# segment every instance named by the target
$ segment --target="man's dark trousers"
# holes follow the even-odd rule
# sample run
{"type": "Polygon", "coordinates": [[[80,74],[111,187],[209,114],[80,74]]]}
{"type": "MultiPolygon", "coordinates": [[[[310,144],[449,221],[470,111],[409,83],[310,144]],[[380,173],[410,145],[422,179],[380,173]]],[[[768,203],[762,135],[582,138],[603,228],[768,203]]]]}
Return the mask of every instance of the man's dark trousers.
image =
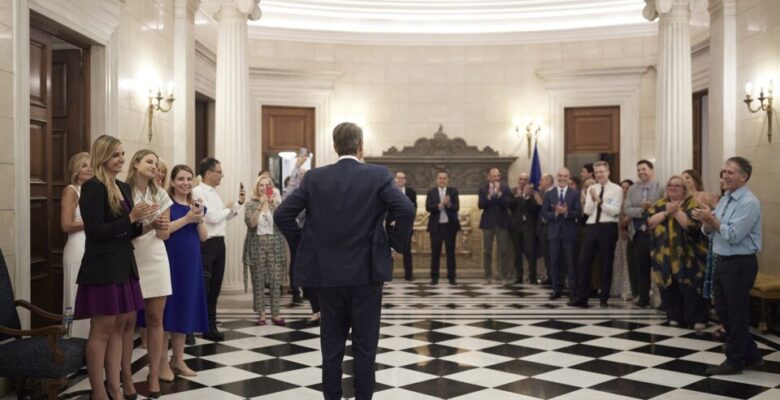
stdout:
{"type": "Polygon", "coordinates": [[[432,257],[431,270],[431,278],[435,280],[439,279],[439,272],[442,244],[444,244],[447,261],[447,275],[448,279],[456,279],[455,248],[455,244],[457,232],[453,232],[449,223],[438,223],[433,231],[430,232],[432,257]]]}
{"type": "Polygon", "coordinates": [[[649,305],[649,295],[651,280],[651,265],[652,261],[651,256],[652,242],[651,233],[646,231],[637,231],[634,236],[633,242],[634,254],[634,262],[636,266],[636,281],[637,293],[633,293],[638,296],[640,305],[649,305]]]}
{"type": "Polygon", "coordinates": [[[402,254],[403,258],[404,272],[404,279],[408,281],[413,280],[413,270],[412,259],[411,246],[412,236],[410,236],[405,249],[402,254]]]}
{"type": "Polygon", "coordinates": [[[591,268],[597,255],[600,255],[602,263],[600,291],[600,302],[607,302],[609,299],[612,279],[613,265],[615,249],[618,238],[618,223],[596,223],[586,225],[584,238],[581,248],[579,260],[577,286],[578,295],[574,297],[574,301],[581,304],[587,304],[591,285],[591,268]]]}
{"type": "Polygon", "coordinates": [[[226,251],[224,237],[213,237],[202,243],[201,251],[203,266],[205,287],[207,299],[207,306],[209,329],[213,331],[216,325],[217,307],[218,298],[220,294],[225,271],[226,251]]]}
{"type": "Polygon", "coordinates": [[[725,351],[728,362],[738,367],[744,367],[761,360],[762,356],[749,332],[750,304],[749,290],[753,287],[756,278],[758,267],[756,255],[741,255],[743,256],[717,257],[713,280],[713,296],[717,314],[727,333],[727,341],[725,351]]]}
{"type": "Polygon", "coordinates": [[[321,310],[321,345],[323,360],[323,395],[326,400],[338,400],[342,398],[342,365],[348,333],[352,329],[352,347],[354,363],[354,377],[355,399],[360,400],[367,400],[372,397],[375,380],[374,366],[379,336],[382,293],[382,284],[373,284],[369,285],[341,287],[325,287],[317,289],[321,310]]]}

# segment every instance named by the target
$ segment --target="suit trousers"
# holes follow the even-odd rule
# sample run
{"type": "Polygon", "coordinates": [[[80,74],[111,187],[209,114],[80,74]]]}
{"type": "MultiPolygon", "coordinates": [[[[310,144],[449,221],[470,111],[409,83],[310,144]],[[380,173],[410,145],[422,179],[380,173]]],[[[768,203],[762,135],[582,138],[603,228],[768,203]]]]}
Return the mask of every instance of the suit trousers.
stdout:
{"type": "Polygon", "coordinates": [[[505,280],[509,278],[509,271],[508,248],[509,244],[508,231],[505,229],[489,229],[483,230],[483,266],[486,279],[492,279],[493,238],[495,238],[498,257],[499,272],[501,279],[505,280]]]}
{"type": "Polygon", "coordinates": [[[409,237],[407,245],[402,254],[403,259],[404,273],[404,279],[408,281],[413,280],[413,270],[412,255],[412,251],[411,246],[413,233],[409,237]]]}
{"type": "Polygon", "coordinates": [[[439,223],[434,225],[434,229],[430,232],[431,248],[431,278],[435,280],[439,279],[439,272],[442,244],[444,244],[447,261],[447,275],[448,279],[456,279],[455,249],[457,231],[454,231],[450,223],[439,223]]]}
{"type": "MultiPolygon", "coordinates": [[[[550,279],[550,268],[551,264],[549,240],[546,238],[548,237],[547,232],[548,229],[547,224],[542,224],[541,234],[539,237],[539,246],[541,251],[541,255],[544,261],[545,269],[545,273],[546,279],[550,279]]],[[[535,284],[537,275],[536,271],[531,271],[534,272],[533,277],[529,276],[530,282],[535,284]]]]}
{"type": "Polygon", "coordinates": [[[728,362],[740,367],[751,364],[761,360],[762,356],[749,332],[750,306],[749,290],[753,287],[756,278],[758,267],[756,255],[746,255],[744,256],[716,257],[716,266],[713,278],[713,298],[717,314],[726,331],[727,337],[725,352],[728,362]]]}
{"type": "Polygon", "coordinates": [[[226,251],[224,237],[212,237],[201,244],[201,252],[203,265],[204,281],[207,299],[207,306],[208,318],[210,329],[216,324],[217,306],[218,298],[220,294],[225,271],[226,251]]]}
{"type": "Polygon", "coordinates": [[[583,304],[587,304],[591,285],[591,270],[595,257],[599,255],[602,263],[601,268],[600,301],[605,302],[609,300],[612,280],[613,263],[616,245],[618,237],[618,223],[598,223],[596,224],[588,224],[585,229],[585,235],[581,247],[579,261],[577,284],[577,296],[574,296],[574,301],[583,304]]]}
{"type": "Polygon", "coordinates": [[[639,304],[645,305],[649,304],[649,294],[651,282],[651,268],[652,260],[651,256],[652,246],[652,240],[651,233],[646,231],[645,232],[637,231],[634,236],[633,240],[634,254],[634,262],[636,266],[636,286],[637,290],[634,294],[639,297],[639,304]]]}
{"type": "Polygon", "coordinates": [[[379,337],[382,294],[383,284],[342,287],[322,287],[317,289],[321,310],[321,333],[322,373],[323,395],[325,400],[337,400],[342,398],[342,365],[347,338],[351,327],[352,333],[351,337],[354,362],[354,391],[356,400],[367,400],[372,398],[375,381],[375,360],[379,337]]]}
{"type": "Polygon", "coordinates": [[[536,235],[534,234],[535,226],[524,225],[510,229],[510,239],[514,253],[514,266],[516,274],[516,279],[521,282],[523,281],[523,255],[528,262],[528,277],[531,282],[535,281],[536,277],[537,256],[536,235]]]}
{"type": "Polygon", "coordinates": [[[551,265],[548,269],[549,277],[551,281],[553,293],[560,294],[563,289],[564,278],[568,275],[569,290],[570,298],[575,292],[575,282],[576,278],[575,267],[575,258],[576,240],[564,240],[560,238],[548,239],[551,265]]]}

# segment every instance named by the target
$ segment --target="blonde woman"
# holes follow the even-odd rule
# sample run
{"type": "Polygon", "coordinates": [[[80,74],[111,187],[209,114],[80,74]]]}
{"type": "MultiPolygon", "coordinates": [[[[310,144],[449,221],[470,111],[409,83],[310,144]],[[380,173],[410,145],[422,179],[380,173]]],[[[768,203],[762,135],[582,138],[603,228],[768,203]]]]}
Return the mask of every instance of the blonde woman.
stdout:
{"type": "Polygon", "coordinates": [[[673,326],[692,326],[697,330],[705,329],[708,320],[706,302],[702,294],[707,246],[707,241],[701,230],[701,223],[692,217],[692,212],[698,207],[698,203],[690,194],[684,178],[676,175],[669,178],[664,197],[656,202],[646,212],[648,219],[648,228],[652,231],[653,248],[652,253],[653,282],[659,285],[669,324],[673,326]]]}
{"type": "MultiPolygon", "coordinates": [[[[134,251],[139,273],[141,289],[145,304],[145,311],[139,314],[139,325],[146,327],[149,370],[148,378],[150,397],[154,398],[160,395],[159,380],[172,381],[174,377],[168,366],[166,353],[163,349],[163,327],[162,322],[166,299],[172,292],[169,261],[163,240],[167,239],[169,235],[170,208],[173,203],[167,192],[156,186],[158,156],[150,150],[143,149],[136,152],[132,159],[127,176],[127,183],[131,186],[134,202],[156,205],[156,212],[151,216],[141,221],[143,225],[143,235],[133,240],[134,251]]],[[[124,333],[123,364],[122,378],[125,383],[132,382],[132,351],[133,327],[128,326],[124,333]]]]}
{"type": "Polygon", "coordinates": [[[122,143],[114,137],[103,135],[96,139],[91,148],[91,167],[95,176],[82,184],[79,202],[86,238],[84,255],[77,278],[78,287],[75,304],[75,319],[90,318],[90,330],[86,350],[88,372],[93,398],[97,400],[107,400],[109,396],[103,378],[107,378],[112,398],[116,399],[124,397],[119,383],[122,352],[122,334],[137,311],[143,309],[144,305],[138,278],[138,272],[133,250],[132,239],[142,234],[141,221],[155,214],[157,206],[142,203],[134,204],[131,187],[115,178],[124,167],[125,155],[122,143]]]}
{"type": "Polygon", "coordinates": [[[285,277],[286,261],[285,243],[280,232],[276,228],[273,221],[273,213],[278,206],[280,201],[273,189],[273,184],[270,178],[266,176],[259,176],[252,192],[252,199],[246,204],[245,213],[245,222],[248,229],[244,244],[243,261],[245,266],[244,275],[245,291],[247,287],[247,270],[251,272],[252,280],[254,310],[259,314],[258,325],[267,325],[265,309],[264,293],[266,284],[270,286],[270,297],[271,321],[276,325],[285,325],[285,320],[279,317],[281,294],[280,287],[285,277]]]}
{"type": "MultiPolygon", "coordinates": [[[[89,152],[80,152],[69,159],[68,168],[70,175],[70,185],[63,189],[61,205],[61,229],[68,234],[67,241],[63,250],[63,307],[73,307],[75,302],[77,285],[76,280],[84,253],[86,238],[84,231],[84,226],[78,204],[82,185],[94,176],[90,163],[89,152]]],[[[80,320],[73,323],[70,334],[75,337],[87,338],[89,330],[89,320],[80,320]]]]}
{"type": "Polygon", "coordinates": [[[169,170],[169,166],[164,160],[160,158],[157,164],[157,173],[155,177],[155,183],[157,187],[165,191],[169,191],[169,175],[168,177],[169,170]]]}

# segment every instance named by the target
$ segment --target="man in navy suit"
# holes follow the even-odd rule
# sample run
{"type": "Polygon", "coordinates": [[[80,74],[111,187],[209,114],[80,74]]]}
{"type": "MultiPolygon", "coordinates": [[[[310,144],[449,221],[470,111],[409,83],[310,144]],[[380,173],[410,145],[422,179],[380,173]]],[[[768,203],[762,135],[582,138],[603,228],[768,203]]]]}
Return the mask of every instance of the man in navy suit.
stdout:
{"type": "MultiPolygon", "coordinates": [[[[395,172],[395,183],[399,190],[407,196],[414,206],[415,214],[417,210],[417,194],[415,190],[406,186],[407,180],[405,171],[399,170],[395,172]]],[[[404,268],[404,279],[408,282],[413,282],[413,268],[411,248],[411,235],[404,252],[402,255],[404,268]]]]}
{"type": "Polygon", "coordinates": [[[483,233],[483,264],[486,284],[492,283],[492,272],[493,238],[496,237],[500,278],[505,284],[509,277],[509,262],[508,258],[509,246],[508,230],[509,226],[509,210],[512,200],[510,188],[500,182],[500,171],[496,168],[491,168],[487,175],[487,183],[481,186],[478,191],[478,208],[483,210],[479,226],[483,233]]]}
{"type": "Polygon", "coordinates": [[[342,399],[342,365],[346,342],[350,327],[354,361],[354,390],[357,399],[371,399],[375,382],[374,365],[378,342],[383,282],[392,280],[392,266],[391,247],[400,253],[405,250],[413,226],[414,209],[410,201],[395,185],[387,168],[362,163],[363,151],[363,135],[360,127],[348,122],[337,125],[333,133],[334,148],[340,158],[336,164],[314,169],[308,172],[298,188],[279,207],[274,214],[274,221],[289,243],[300,243],[296,255],[293,278],[297,286],[318,288],[321,311],[321,339],[323,392],[325,399],[342,399]],[[301,229],[295,219],[305,209],[307,221],[301,229]],[[395,222],[388,232],[385,227],[386,214],[395,222]]]}
{"type": "Polygon", "coordinates": [[[456,236],[461,227],[458,217],[459,203],[458,190],[448,186],[448,173],[440,170],[437,174],[437,186],[427,191],[426,209],[430,214],[427,229],[430,233],[431,245],[431,284],[436,285],[439,279],[440,256],[443,242],[446,250],[447,264],[447,276],[450,284],[457,285],[456,278],[455,249],[456,236]]]}
{"type": "Polygon", "coordinates": [[[563,168],[557,172],[557,186],[546,193],[543,200],[542,213],[547,222],[547,239],[549,243],[551,265],[548,269],[552,285],[552,292],[549,298],[551,300],[560,299],[564,275],[568,275],[570,297],[575,293],[575,251],[579,228],[577,221],[581,214],[580,196],[578,192],[569,188],[570,174],[568,168],[563,168]]]}

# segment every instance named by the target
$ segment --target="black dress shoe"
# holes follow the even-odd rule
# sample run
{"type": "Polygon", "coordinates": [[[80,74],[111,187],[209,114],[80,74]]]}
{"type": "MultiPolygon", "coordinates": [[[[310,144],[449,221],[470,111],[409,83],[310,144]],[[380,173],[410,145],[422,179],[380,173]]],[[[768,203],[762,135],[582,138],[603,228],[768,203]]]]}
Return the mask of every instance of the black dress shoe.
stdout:
{"type": "Polygon", "coordinates": [[[209,332],[207,332],[202,335],[203,339],[214,341],[223,341],[224,339],[224,334],[220,333],[217,328],[215,324],[210,324],[210,327],[209,332]]]}
{"type": "Polygon", "coordinates": [[[455,278],[450,278],[449,281],[450,284],[453,285],[457,285],[457,282],[455,278]]]}
{"type": "Polygon", "coordinates": [[[607,308],[609,305],[607,300],[600,300],[600,307],[605,308],[607,308]]]}
{"type": "Polygon", "coordinates": [[[561,294],[559,293],[553,293],[547,298],[550,300],[556,300],[561,298],[561,294]]]}
{"type": "Polygon", "coordinates": [[[743,368],[728,362],[724,362],[717,366],[711,366],[706,369],[706,375],[733,375],[742,373],[743,368]]]}
{"type": "Polygon", "coordinates": [[[187,334],[185,338],[185,345],[195,345],[196,343],[195,338],[193,334],[187,334]]]}
{"type": "Polygon", "coordinates": [[[584,308],[588,308],[588,304],[586,302],[574,301],[569,301],[568,303],[567,301],[567,306],[574,307],[584,308]]]}
{"type": "Polygon", "coordinates": [[[320,324],[320,319],[315,320],[309,319],[307,320],[306,321],[306,325],[309,326],[319,326],[320,324]]]}
{"type": "Polygon", "coordinates": [[[753,368],[760,367],[764,365],[764,361],[763,358],[759,358],[758,360],[750,362],[747,362],[745,368],[753,368]]]}
{"type": "Polygon", "coordinates": [[[640,301],[636,303],[636,306],[641,308],[645,308],[649,307],[649,303],[648,301],[644,301],[640,300],[640,301]]]}
{"type": "Polygon", "coordinates": [[[432,278],[431,281],[431,285],[437,285],[438,283],[438,278],[432,278]]]}

